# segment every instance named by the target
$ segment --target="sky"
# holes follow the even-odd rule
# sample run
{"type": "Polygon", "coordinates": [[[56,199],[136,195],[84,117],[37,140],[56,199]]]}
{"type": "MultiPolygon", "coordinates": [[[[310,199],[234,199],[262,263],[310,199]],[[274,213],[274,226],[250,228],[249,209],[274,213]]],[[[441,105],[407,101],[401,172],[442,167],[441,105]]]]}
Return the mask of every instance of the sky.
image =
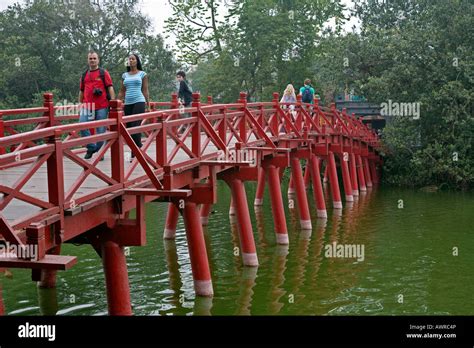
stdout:
{"type": "MultiPolygon", "coordinates": [[[[164,28],[165,20],[172,15],[172,10],[167,0],[140,0],[143,11],[151,20],[153,25],[155,34],[162,34],[166,44],[170,46],[174,46],[175,38],[172,37],[168,39],[165,38],[164,28]]],[[[0,0],[0,11],[5,10],[8,6],[18,2],[24,3],[24,0],[0,0]]],[[[346,23],[344,27],[346,31],[351,31],[352,26],[358,22],[354,19],[346,23]]],[[[347,5],[351,4],[351,0],[343,0],[342,2],[347,5]]],[[[87,1],[85,0],[75,0],[78,1],[87,1]]]]}

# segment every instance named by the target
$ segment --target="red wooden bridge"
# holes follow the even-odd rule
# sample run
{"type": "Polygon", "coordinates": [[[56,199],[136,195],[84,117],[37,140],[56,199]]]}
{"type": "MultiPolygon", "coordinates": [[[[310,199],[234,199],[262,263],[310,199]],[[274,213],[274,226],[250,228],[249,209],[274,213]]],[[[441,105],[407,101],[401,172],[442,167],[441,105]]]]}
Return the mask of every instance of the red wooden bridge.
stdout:
{"type": "Polygon", "coordinates": [[[302,229],[312,229],[306,187],[312,183],[318,218],[327,218],[322,181],[329,178],[333,209],[342,209],[342,201],[338,178],[338,165],[342,174],[345,202],[353,201],[355,195],[379,182],[381,158],[379,152],[381,145],[377,135],[357,118],[337,110],[333,104],[330,108],[319,106],[317,98],[314,104],[303,104],[300,97],[295,105],[280,103],[277,92],[271,102],[248,103],[244,92],[234,104],[214,104],[209,96],[206,104],[201,104],[200,95],[195,92],[191,108],[180,108],[175,94],[170,102],[152,103],[152,112],[124,117],[120,100],[111,101],[111,111],[107,120],[77,123],[78,115],[67,106],[54,106],[52,94],[45,94],[43,107],[0,111],[0,241],[16,248],[17,254],[8,253],[0,254],[0,268],[26,268],[32,270],[32,279],[44,287],[55,287],[57,270],[67,270],[76,263],[76,257],[60,255],[62,243],[90,244],[102,258],[106,282],[109,313],[113,315],[132,315],[126,260],[123,248],[127,246],[141,246],[146,244],[145,203],[152,201],[169,202],[164,238],[174,239],[178,216],[183,214],[196,294],[202,296],[213,296],[213,290],[202,227],[207,221],[211,207],[217,200],[217,180],[225,180],[233,193],[230,213],[237,217],[243,265],[258,266],[258,259],[244,185],[244,181],[258,181],[254,205],[261,205],[266,182],[269,186],[277,244],[288,244],[288,236],[281,187],[282,174],[287,167],[291,168],[289,192],[295,194],[302,229]],[[84,145],[103,140],[104,145],[91,160],[83,160],[84,145]],[[84,138],[78,136],[80,130],[101,127],[107,127],[107,132],[84,138]],[[142,133],[143,146],[138,148],[130,135],[142,133]],[[141,120],[141,126],[127,128],[126,123],[141,120]],[[136,209],[135,218],[129,216],[131,209],[136,209]],[[22,127],[30,127],[31,131],[19,132],[22,127]],[[34,258],[26,250],[37,250],[34,258]],[[190,114],[190,118],[181,118],[183,113],[190,114]],[[18,117],[7,120],[12,114],[18,117]],[[324,167],[324,179],[320,173],[324,167]]]}

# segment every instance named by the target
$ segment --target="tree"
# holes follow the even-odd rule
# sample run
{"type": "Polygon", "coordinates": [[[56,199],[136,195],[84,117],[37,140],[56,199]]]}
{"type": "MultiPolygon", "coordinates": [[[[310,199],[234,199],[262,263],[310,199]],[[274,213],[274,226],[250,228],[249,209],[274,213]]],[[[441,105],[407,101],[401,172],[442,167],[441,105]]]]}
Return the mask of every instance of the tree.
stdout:
{"type": "Polygon", "coordinates": [[[222,52],[223,44],[223,39],[228,26],[223,19],[219,19],[218,15],[224,8],[227,1],[215,0],[168,0],[174,13],[166,21],[166,30],[178,38],[176,42],[177,48],[175,52],[181,60],[195,64],[203,57],[212,53],[219,54],[222,52]]]}
{"type": "Polygon", "coordinates": [[[344,85],[348,84],[371,101],[378,103],[390,101],[401,103],[419,103],[421,110],[419,120],[408,117],[395,117],[384,130],[384,141],[389,152],[385,162],[384,178],[388,183],[414,186],[439,185],[466,189],[474,185],[474,156],[472,152],[472,142],[474,130],[473,117],[473,48],[474,36],[472,10],[472,3],[461,1],[394,0],[389,2],[372,1],[356,2],[356,10],[362,21],[360,33],[341,35],[331,34],[323,37],[318,50],[317,69],[323,89],[327,91],[337,89],[340,93],[344,85]]]}
{"type": "Polygon", "coordinates": [[[217,12],[223,2],[207,1],[205,6],[206,12],[193,9],[194,0],[172,1],[175,11],[167,23],[173,21],[173,27],[168,26],[168,31],[177,35],[177,43],[182,51],[182,56],[188,64],[197,64],[196,70],[192,75],[195,88],[215,95],[220,100],[235,100],[239,91],[246,91],[249,100],[270,99],[272,92],[282,90],[289,82],[298,86],[309,75],[312,62],[311,54],[316,45],[316,35],[328,19],[342,15],[343,7],[337,1],[287,0],[267,0],[255,1],[243,0],[227,1],[225,24],[220,21],[218,26],[209,30],[209,36],[197,35],[192,22],[204,23],[211,18],[207,12],[217,12]],[[192,21],[186,21],[186,14],[190,14],[192,21]],[[191,43],[200,50],[187,47],[191,43]],[[176,22],[176,18],[184,19],[176,22]]]}
{"type": "Polygon", "coordinates": [[[46,91],[57,90],[59,100],[65,99],[76,103],[80,77],[87,67],[87,52],[91,49],[97,50],[101,57],[101,65],[109,70],[115,83],[115,88],[119,88],[120,76],[125,70],[124,63],[129,53],[133,51],[140,54],[150,78],[150,91],[152,99],[164,98],[169,99],[169,94],[173,89],[172,85],[176,64],[171,53],[165,48],[161,37],[148,34],[151,24],[148,18],[141,13],[137,1],[125,1],[120,7],[112,2],[98,4],[94,2],[84,1],[69,2],[37,0],[21,5],[16,3],[0,13],[0,61],[2,72],[0,80],[0,98],[6,106],[13,107],[28,106],[32,101],[32,96],[46,91]]]}

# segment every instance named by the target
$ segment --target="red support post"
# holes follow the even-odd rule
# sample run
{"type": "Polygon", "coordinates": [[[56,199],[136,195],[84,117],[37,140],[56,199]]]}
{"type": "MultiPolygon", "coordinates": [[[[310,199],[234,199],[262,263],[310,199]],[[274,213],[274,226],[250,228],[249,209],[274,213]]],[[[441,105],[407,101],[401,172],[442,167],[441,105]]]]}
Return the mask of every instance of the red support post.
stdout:
{"type": "Polygon", "coordinates": [[[201,223],[203,226],[207,226],[209,222],[209,216],[212,206],[212,204],[202,204],[200,210],[200,219],[201,223]]]}
{"type": "Polygon", "coordinates": [[[266,178],[265,169],[261,166],[258,171],[258,180],[257,185],[256,196],[254,202],[254,206],[259,206],[263,205],[263,200],[265,185],[266,178]]]}
{"type": "Polygon", "coordinates": [[[352,181],[350,176],[349,167],[348,169],[349,152],[348,154],[347,152],[340,155],[340,161],[341,169],[343,177],[343,181],[345,196],[346,202],[352,202],[354,201],[352,189],[352,181]]]}
{"type": "Polygon", "coordinates": [[[317,216],[321,218],[327,218],[327,212],[323,192],[319,164],[319,160],[316,155],[313,154],[310,159],[309,162],[310,167],[309,167],[312,179],[313,185],[313,193],[317,208],[317,216]]]}
{"type": "Polygon", "coordinates": [[[329,173],[331,190],[333,202],[333,208],[336,209],[342,209],[342,205],[339,186],[336,166],[335,157],[333,152],[329,152],[328,157],[328,163],[327,165],[329,173]]]}
{"type": "Polygon", "coordinates": [[[267,170],[268,174],[268,178],[270,193],[272,208],[277,244],[289,244],[287,228],[286,224],[286,220],[281,192],[279,173],[278,168],[272,165],[270,165],[267,170]]]}
{"type": "Polygon", "coordinates": [[[352,186],[352,191],[354,196],[359,196],[359,192],[357,174],[357,170],[356,157],[354,153],[351,153],[350,156],[350,171],[352,186]]]}
{"type": "Polygon", "coordinates": [[[124,183],[124,144],[123,139],[120,135],[120,125],[122,122],[123,113],[122,108],[122,102],[119,100],[111,100],[110,103],[110,110],[109,119],[113,119],[117,122],[110,127],[112,132],[117,132],[118,135],[117,138],[111,146],[111,164],[112,178],[120,183],[124,183]]]}
{"type": "Polygon", "coordinates": [[[235,204],[232,197],[231,198],[230,200],[229,215],[232,216],[236,215],[235,210],[235,204]]]}
{"type": "Polygon", "coordinates": [[[192,114],[197,119],[195,123],[191,132],[192,136],[192,151],[194,155],[198,158],[202,157],[201,156],[201,122],[198,116],[199,109],[201,104],[200,101],[200,93],[193,93],[192,96],[193,98],[192,107],[197,107],[198,111],[192,114]]]}
{"type": "Polygon", "coordinates": [[[293,156],[291,159],[291,165],[292,175],[296,192],[297,204],[300,217],[300,221],[301,229],[306,230],[312,230],[312,225],[311,220],[304,182],[301,166],[299,158],[293,156]]]}
{"type": "Polygon", "coordinates": [[[369,159],[369,165],[371,173],[372,181],[373,179],[373,184],[375,185],[379,183],[378,177],[376,169],[376,165],[374,161],[370,161],[369,159]]]}
{"type": "Polygon", "coordinates": [[[309,161],[310,163],[309,159],[306,161],[306,165],[304,175],[304,180],[305,188],[307,191],[310,187],[311,183],[311,177],[309,167],[310,166],[309,161]]]}
{"type": "Polygon", "coordinates": [[[294,180],[293,179],[293,175],[291,172],[288,186],[288,193],[287,191],[288,196],[293,196],[295,192],[294,180]]]}
{"type": "Polygon", "coordinates": [[[250,216],[248,209],[247,200],[244,185],[242,181],[238,179],[233,179],[231,183],[232,195],[235,202],[238,224],[238,230],[240,239],[243,264],[246,266],[258,266],[258,261],[250,216]]]}
{"type": "Polygon", "coordinates": [[[51,93],[44,93],[43,96],[43,106],[49,109],[42,115],[48,117],[48,123],[47,127],[52,127],[56,125],[54,107],[53,98],[53,94],[51,93]]]}
{"type": "Polygon", "coordinates": [[[370,172],[369,163],[367,157],[362,158],[362,159],[364,166],[364,173],[366,180],[366,185],[369,189],[370,188],[373,186],[370,172]]]}
{"type": "Polygon", "coordinates": [[[358,176],[360,188],[360,191],[363,192],[367,191],[366,185],[365,182],[363,166],[361,157],[360,155],[356,155],[357,163],[358,176]]]}
{"type": "Polygon", "coordinates": [[[164,232],[163,237],[165,239],[175,239],[177,223],[178,223],[179,214],[179,210],[178,209],[173,203],[169,203],[164,232]]]}
{"type": "Polygon", "coordinates": [[[130,296],[130,292],[126,259],[124,253],[123,247],[112,241],[108,240],[101,243],[101,252],[106,284],[109,315],[132,315],[130,296]]]}
{"type": "Polygon", "coordinates": [[[200,221],[196,203],[187,201],[184,208],[183,215],[185,225],[192,270],[196,295],[201,296],[213,296],[213,289],[205,241],[201,223],[200,221]]]}

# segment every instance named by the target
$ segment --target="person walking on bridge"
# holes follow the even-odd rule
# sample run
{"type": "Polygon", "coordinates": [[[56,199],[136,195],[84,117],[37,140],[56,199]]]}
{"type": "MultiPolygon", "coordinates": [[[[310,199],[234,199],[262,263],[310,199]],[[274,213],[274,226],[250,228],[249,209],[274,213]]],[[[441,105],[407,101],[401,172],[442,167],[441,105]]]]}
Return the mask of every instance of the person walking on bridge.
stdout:
{"type": "Polygon", "coordinates": [[[307,78],[304,82],[304,86],[300,88],[300,93],[299,93],[302,97],[302,102],[305,103],[312,104],[314,103],[314,99],[315,91],[311,84],[311,80],[307,78]]]}
{"type": "MultiPolygon", "coordinates": [[[[192,98],[192,91],[187,80],[186,79],[186,75],[184,71],[177,71],[176,77],[179,83],[178,94],[178,99],[180,106],[179,105],[180,110],[187,107],[191,106],[192,98]]],[[[186,129],[186,125],[182,125],[178,131],[179,134],[182,134],[186,129]]],[[[184,113],[180,112],[182,118],[186,118],[190,117],[190,113],[184,113]]]]}
{"type": "MultiPolygon", "coordinates": [[[[137,54],[130,54],[128,58],[127,72],[122,75],[122,81],[118,99],[123,100],[124,98],[124,112],[125,116],[145,113],[146,109],[149,110],[149,101],[148,78],[147,74],[143,70],[140,58],[137,54]]],[[[141,139],[142,135],[141,133],[137,133],[131,135],[136,145],[140,148],[142,147],[141,139]]],[[[130,122],[127,123],[127,128],[132,127],[136,127],[141,125],[141,120],[130,122]]],[[[133,152],[131,157],[134,157],[133,152]]]]}
{"type": "MultiPolygon", "coordinates": [[[[295,90],[292,84],[288,84],[286,88],[280,101],[280,103],[296,103],[297,100],[296,99],[295,90]]],[[[290,110],[294,110],[295,106],[296,105],[290,105],[290,110]]],[[[284,104],[283,109],[285,109],[288,107],[285,105],[284,104]]]]}
{"type": "MultiPolygon", "coordinates": [[[[85,122],[97,120],[105,120],[108,116],[109,100],[115,99],[115,94],[111,77],[107,70],[99,67],[100,59],[99,54],[91,50],[88,55],[88,70],[84,72],[81,78],[80,85],[79,101],[81,105],[80,108],[80,122],[85,122]]],[[[100,141],[96,143],[86,144],[87,152],[84,158],[89,160],[95,152],[99,151],[104,142],[100,141]]],[[[86,137],[90,136],[90,130],[86,129],[80,131],[82,137],[86,137]]],[[[100,135],[106,131],[106,127],[98,127],[95,132],[100,135]]]]}

